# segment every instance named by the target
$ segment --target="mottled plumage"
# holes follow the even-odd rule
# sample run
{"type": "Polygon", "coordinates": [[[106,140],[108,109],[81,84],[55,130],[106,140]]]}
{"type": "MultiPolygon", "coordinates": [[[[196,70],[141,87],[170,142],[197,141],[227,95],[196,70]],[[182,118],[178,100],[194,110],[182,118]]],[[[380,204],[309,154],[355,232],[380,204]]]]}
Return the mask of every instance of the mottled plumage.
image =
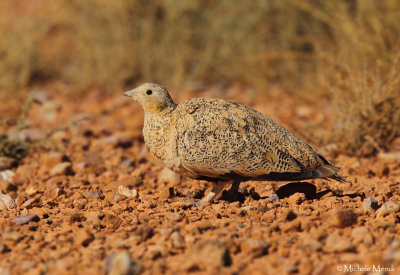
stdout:
{"type": "Polygon", "coordinates": [[[339,169],[331,164],[309,145],[263,114],[244,105],[226,100],[210,98],[193,98],[176,105],[171,98],[167,90],[158,84],[146,83],[133,90],[124,93],[141,104],[145,112],[143,133],[145,142],[153,154],[162,161],[168,168],[181,175],[191,178],[212,181],[214,185],[212,192],[202,200],[202,203],[212,201],[224,188],[227,183],[234,182],[233,188],[237,188],[241,181],[252,180],[271,180],[278,181],[301,180],[316,178],[331,178],[342,180],[337,173],[339,169]]]}

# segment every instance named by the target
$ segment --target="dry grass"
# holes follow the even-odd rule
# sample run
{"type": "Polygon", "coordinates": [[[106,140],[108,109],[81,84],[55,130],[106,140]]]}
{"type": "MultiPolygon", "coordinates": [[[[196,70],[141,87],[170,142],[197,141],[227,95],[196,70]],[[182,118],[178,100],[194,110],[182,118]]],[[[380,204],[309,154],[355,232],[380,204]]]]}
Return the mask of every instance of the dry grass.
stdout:
{"type": "Polygon", "coordinates": [[[158,81],[174,89],[189,81],[204,81],[208,83],[226,83],[239,82],[254,88],[262,94],[268,94],[268,86],[278,83],[297,98],[306,98],[316,101],[327,100],[335,105],[333,133],[329,140],[337,143],[342,152],[365,155],[371,154],[381,149],[390,150],[390,143],[399,133],[399,93],[398,76],[400,72],[398,64],[400,21],[400,2],[393,0],[341,0],[335,1],[313,0],[300,1],[292,0],[281,1],[277,0],[267,1],[257,0],[229,2],[204,0],[180,1],[167,0],[154,3],[142,0],[111,1],[103,0],[80,1],[76,0],[47,1],[43,0],[2,0],[0,4],[0,90],[10,93],[34,85],[62,80],[76,94],[95,87],[109,91],[117,91],[127,86],[131,87],[138,81],[158,81]]]}

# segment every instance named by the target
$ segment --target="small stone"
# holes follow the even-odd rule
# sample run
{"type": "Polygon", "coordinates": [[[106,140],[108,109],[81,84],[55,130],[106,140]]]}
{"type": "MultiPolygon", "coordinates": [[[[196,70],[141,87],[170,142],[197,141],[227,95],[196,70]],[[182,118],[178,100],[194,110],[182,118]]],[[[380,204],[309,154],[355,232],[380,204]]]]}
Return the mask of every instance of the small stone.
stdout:
{"type": "Polygon", "coordinates": [[[334,209],[329,212],[328,217],[328,222],[333,226],[337,227],[342,228],[353,225],[357,220],[357,216],[352,209],[334,209]]]}
{"type": "Polygon", "coordinates": [[[35,187],[31,186],[30,186],[25,189],[25,193],[29,196],[31,196],[37,193],[37,189],[35,187]]]}
{"type": "Polygon", "coordinates": [[[47,153],[43,157],[43,163],[46,168],[51,169],[57,165],[63,162],[68,162],[70,161],[68,157],[63,154],[59,152],[53,152],[55,151],[47,153]]]}
{"type": "Polygon", "coordinates": [[[355,245],[357,245],[361,243],[369,246],[369,245],[373,244],[374,239],[372,235],[367,227],[358,227],[353,229],[351,235],[354,241],[355,245]]]}
{"type": "Polygon", "coordinates": [[[106,214],[102,221],[102,225],[106,226],[108,228],[118,229],[119,227],[122,223],[123,222],[122,219],[117,216],[110,214],[106,214]]]}
{"type": "Polygon", "coordinates": [[[13,171],[9,170],[4,170],[6,171],[1,171],[0,174],[0,181],[12,182],[12,180],[15,175],[15,173],[13,171]]]}
{"type": "Polygon", "coordinates": [[[95,191],[89,191],[85,192],[85,197],[89,199],[104,199],[105,197],[101,190],[99,189],[95,191]]]}
{"type": "Polygon", "coordinates": [[[50,94],[46,90],[42,89],[36,89],[32,91],[32,99],[36,102],[40,104],[43,104],[51,98],[50,94]]]}
{"type": "Polygon", "coordinates": [[[73,235],[75,236],[74,240],[77,245],[88,246],[90,242],[94,241],[94,237],[92,233],[85,229],[80,229],[73,235]]]}
{"type": "Polygon", "coordinates": [[[19,137],[21,140],[34,142],[44,140],[46,137],[46,132],[42,130],[38,129],[24,129],[20,131],[19,136],[19,137]]]}
{"type": "Polygon", "coordinates": [[[194,264],[201,264],[215,266],[227,266],[231,265],[232,261],[230,255],[227,245],[223,242],[217,239],[201,239],[194,244],[190,249],[189,256],[189,260],[194,264]]]}
{"type": "Polygon", "coordinates": [[[27,200],[21,205],[21,206],[22,209],[26,208],[27,209],[34,208],[32,207],[39,206],[40,202],[40,199],[38,198],[32,198],[27,200]]]}
{"type": "Polygon", "coordinates": [[[79,209],[81,210],[85,208],[88,202],[87,199],[81,198],[82,199],[77,199],[73,201],[73,204],[74,208],[79,209]]]}
{"type": "Polygon", "coordinates": [[[263,241],[250,239],[247,239],[240,244],[241,252],[245,253],[247,255],[251,254],[252,258],[256,258],[266,254],[268,253],[268,249],[269,247],[267,243],[263,241]]]}
{"type": "Polygon", "coordinates": [[[275,193],[271,195],[268,197],[268,199],[269,201],[274,202],[278,202],[280,200],[278,195],[275,193]]]}
{"type": "Polygon", "coordinates": [[[50,175],[52,176],[61,175],[68,175],[73,173],[72,168],[72,166],[70,162],[62,162],[53,167],[50,171],[50,175]]]}
{"type": "Polygon", "coordinates": [[[329,235],[325,242],[324,251],[332,253],[343,252],[347,252],[354,251],[355,248],[352,243],[348,240],[344,238],[334,234],[333,235],[329,235]]]}
{"type": "Polygon", "coordinates": [[[126,252],[120,252],[117,254],[113,253],[108,257],[106,265],[106,274],[109,275],[137,275],[141,273],[143,269],[143,267],[141,263],[131,258],[129,254],[126,252]]]}
{"type": "Polygon", "coordinates": [[[63,189],[57,186],[53,185],[46,189],[45,193],[44,191],[44,197],[45,195],[46,199],[53,200],[57,198],[62,194],[65,193],[63,189]]]}
{"type": "Polygon", "coordinates": [[[116,203],[117,201],[117,203],[122,201],[128,198],[127,197],[127,196],[124,195],[119,193],[115,193],[114,196],[114,198],[113,198],[116,203]]]}
{"type": "Polygon", "coordinates": [[[175,212],[169,212],[167,215],[168,220],[172,222],[178,222],[182,220],[182,218],[180,214],[175,212]]]}
{"type": "Polygon", "coordinates": [[[112,145],[115,147],[129,148],[133,144],[131,139],[129,137],[118,135],[113,135],[106,137],[102,138],[97,142],[101,143],[99,144],[112,145]]]}
{"type": "Polygon", "coordinates": [[[2,194],[0,191],[0,210],[11,210],[17,207],[16,203],[15,202],[10,196],[6,194],[2,194]]]}
{"type": "Polygon", "coordinates": [[[57,112],[59,112],[61,109],[61,105],[58,103],[54,101],[46,101],[42,106],[41,113],[41,117],[42,115],[43,119],[49,122],[55,121],[53,120],[55,119],[57,112]]]}
{"type": "Polygon", "coordinates": [[[14,158],[1,156],[0,159],[0,170],[3,170],[11,168],[17,164],[17,160],[15,159],[14,158]]]}
{"type": "Polygon", "coordinates": [[[391,213],[394,213],[399,212],[400,208],[400,206],[396,203],[392,201],[389,201],[385,203],[377,210],[376,214],[376,218],[383,217],[391,213]]]}
{"type": "Polygon", "coordinates": [[[139,236],[139,241],[142,242],[147,240],[153,237],[154,236],[154,232],[152,227],[146,225],[142,225],[137,228],[137,229],[134,233],[139,236]]]}
{"type": "Polygon", "coordinates": [[[123,159],[125,160],[121,161],[120,166],[123,167],[134,167],[135,163],[133,160],[129,159],[123,159]]]}
{"type": "Polygon", "coordinates": [[[11,221],[18,225],[23,225],[28,223],[32,221],[35,222],[37,222],[41,219],[35,214],[29,214],[31,215],[22,216],[14,218],[11,221]]]}
{"type": "Polygon", "coordinates": [[[186,245],[184,237],[178,231],[174,231],[171,235],[170,238],[172,242],[172,246],[176,248],[184,248],[186,245]]]}
{"type": "Polygon", "coordinates": [[[159,174],[159,178],[158,176],[159,182],[165,183],[172,184],[172,185],[177,184],[180,182],[181,178],[179,175],[167,168],[163,168],[159,174]]]}
{"type": "Polygon", "coordinates": [[[123,195],[129,198],[136,198],[138,197],[138,193],[136,189],[130,189],[127,187],[123,185],[120,185],[118,188],[118,192],[123,195]]]}
{"type": "Polygon", "coordinates": [[[319,241],[309,237],[304,237],[302,241],[302,246],[306,248],[309,248],[313,250],[318,251],[322,250],[322,245],[319,241]]]}
{"type": "Polygon", "coordinates": [[[378,203],[374,198],[370,197],[366,198],[363,202],[363,210],[377,210],[379,208],[378,203]]]}

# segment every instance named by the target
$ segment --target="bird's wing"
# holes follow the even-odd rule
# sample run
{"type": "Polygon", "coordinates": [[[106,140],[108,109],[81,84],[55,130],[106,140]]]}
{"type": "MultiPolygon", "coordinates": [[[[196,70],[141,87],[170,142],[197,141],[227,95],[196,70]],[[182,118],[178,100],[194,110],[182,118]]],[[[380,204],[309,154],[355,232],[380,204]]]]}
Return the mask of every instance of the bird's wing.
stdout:
{"type": "Polygon", "coordinates": [[[175,125],[177,134],[176,139],[177,152],[182,167],[198,178],[219,178],[228,179],[238,177],[249,179],[263,178],[268,179],[268,175],[273,175],[279,181],[279,175],[303,175],[307,170],[283,148],[278,144],[269,124],[274,122],[258,112],[240,104],[228,101],[215,99],[197,99],[181,105],[175,125]]]}

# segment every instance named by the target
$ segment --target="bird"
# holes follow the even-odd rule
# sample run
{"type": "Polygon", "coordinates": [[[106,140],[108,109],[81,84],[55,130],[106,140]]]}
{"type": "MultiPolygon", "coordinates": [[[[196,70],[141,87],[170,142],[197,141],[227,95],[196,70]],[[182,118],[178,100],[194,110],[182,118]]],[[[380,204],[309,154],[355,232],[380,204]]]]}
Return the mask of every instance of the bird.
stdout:
{"type": "Polygon", "coordinates": [[[143,137],[145,143],[153,155],[163,162],[165,166],[176,173],[185,177],[200,180],[205,180],[212,183],[212,190],[198,202],[190,201],[197,206],[212,202],[221,196],[223,190],[230,185],[232,191],[237,191],[241,182],[250,181],[299,181],[319,178],[332,179],[339,181],[346,181],[343,177],[338,174],[339,168],[316,152],[314,148],[262,113],[242,104],[227,100],[208,97],[200,98],[192,98],[177,104],[172,99],[167,89],[157,83],[144,83],[136,88],[123,93],[140,104],[144,111],[143,137]]]}

